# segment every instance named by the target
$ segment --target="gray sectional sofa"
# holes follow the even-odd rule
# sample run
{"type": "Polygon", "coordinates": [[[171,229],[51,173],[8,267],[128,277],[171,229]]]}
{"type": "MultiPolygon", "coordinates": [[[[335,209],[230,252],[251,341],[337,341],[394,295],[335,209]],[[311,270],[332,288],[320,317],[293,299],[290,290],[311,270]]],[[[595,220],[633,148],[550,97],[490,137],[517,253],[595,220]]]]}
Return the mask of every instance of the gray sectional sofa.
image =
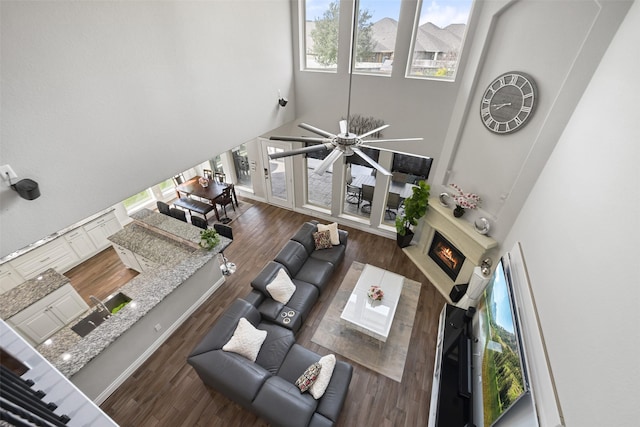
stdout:
{"type": "Polygon", "coordinates": [[[223,314],[189,356],[188,360],[205,384],[215,389],[244,407],[254,412],[275,426],[296,426],[327,427],[335,424],[345,401],[353,371],[352,366],[342,361],[337,361],[325,393],[318,400],[307,392],[302,392],[294,383],[314,363],[319,361],[321,356],[295,343],[294,333],[298,331],[321,293],[325,288],[336,267],[344,259],[348,237],[347,231],[339,230],[340,244],[328,249],[316,250],[313,235],[317,230],[317,222],[313,221],[304,224],[272,261],[271,260],[251,283],[252,291],[243,299],[237,299],[223,314]],[[232,338],[241,318],[245,318],[252,326],[267,333],[254,362],[240,354],[222,349],[232,338]],[[272,299],[266,287],[282,268],[297,287],[286,305],[272,299]],[[288,323],[284,323],[282,313],[288,313],[288,323]]]}

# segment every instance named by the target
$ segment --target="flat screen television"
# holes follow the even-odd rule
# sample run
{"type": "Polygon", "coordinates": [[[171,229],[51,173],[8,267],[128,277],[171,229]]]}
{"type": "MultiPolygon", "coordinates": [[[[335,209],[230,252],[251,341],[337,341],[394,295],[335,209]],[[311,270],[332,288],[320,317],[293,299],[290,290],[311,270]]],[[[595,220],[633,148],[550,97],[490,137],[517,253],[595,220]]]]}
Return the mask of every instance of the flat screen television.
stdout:
{"type": "Polygon", "coordinates": [[[529,393],[529,388],[525,360],[513,290],[514,283],[509,267],[508,256],[504,256],[500,261],[482,296],[477,308],[477,316],[478,326],[476,330],[477,340],[475,351],[481,353],[482,401],[482,417],[485,427],[493,426],[520,399],[529,393]]]}

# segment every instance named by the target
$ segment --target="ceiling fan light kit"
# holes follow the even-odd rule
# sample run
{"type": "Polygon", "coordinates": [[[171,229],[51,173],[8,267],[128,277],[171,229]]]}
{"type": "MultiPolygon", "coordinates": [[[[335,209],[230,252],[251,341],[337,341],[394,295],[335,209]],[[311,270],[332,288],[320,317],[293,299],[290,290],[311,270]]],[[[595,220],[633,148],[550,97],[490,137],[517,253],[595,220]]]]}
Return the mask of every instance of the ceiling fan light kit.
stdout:
{"type": "Polygon", "coordinates": [[[325,150],[332,150],[314,171],[315,174],[322,175],[339,157],[357,155],[379,172],[387,176],[393,175],[389,171],[363,152],[360,147],[382,150],[386,149],[368,145],[372,143],[410,141],[418,141],[424,138],[382,139],[365,140],[364,138],[375,135],[379,135],[380,131],[387,128],[389,124],[384,124],[373,129],[360,134],[349,132],[352,128],[350,120],[352,120],[350,113],[354,56],[354,47],[356,42],[357,10],[353,14],[351,47],[350,54],[351,66],[349,70],[349,82],[346,120],[339,120],[340,133],[335,134],[305,123],[300,123],[298,126],[322,137],[305,137],[271,136],[270,140],[289,141],[317,144],[315,145],[283,152],[268,154],[271,159],[291,156],[325,150]]]}

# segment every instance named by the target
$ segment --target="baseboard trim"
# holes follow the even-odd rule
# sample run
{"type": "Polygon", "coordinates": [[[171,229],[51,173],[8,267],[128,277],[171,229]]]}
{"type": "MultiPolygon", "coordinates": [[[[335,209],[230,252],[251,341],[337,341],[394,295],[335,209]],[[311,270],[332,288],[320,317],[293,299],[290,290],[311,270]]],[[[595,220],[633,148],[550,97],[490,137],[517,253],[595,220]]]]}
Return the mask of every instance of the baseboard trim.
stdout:
{"type": "Polygon", "coordinates": [[[175,330],[179,327],[225,282],[225,278],[222,277],[187,310],[154,341],[138,358],[101,393],[93,400],[96,405],[100,405],[125,381],[170,337],[175,330]]]}

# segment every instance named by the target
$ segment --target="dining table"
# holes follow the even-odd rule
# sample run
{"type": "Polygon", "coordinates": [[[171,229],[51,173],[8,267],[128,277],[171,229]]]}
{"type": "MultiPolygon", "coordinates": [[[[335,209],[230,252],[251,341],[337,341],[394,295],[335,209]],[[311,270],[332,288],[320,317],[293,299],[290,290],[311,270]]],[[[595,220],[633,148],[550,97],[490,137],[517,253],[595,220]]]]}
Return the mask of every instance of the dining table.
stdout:
{"type": "Polygon", "coordinates": [[[222,195],[225,189],[230,188],[233,201],[236,207],[239,206],[234,186],[229,183],[221,183],[214,180],[209,180],[208,185],[205,187],[200,184],[200,180],[201,176],[196,176],[176,186],[176,191],[180,197],[181,193],[190,197],[193,196],[206,200],[213,205],[216,214],[216,218],[220,218],[217,211],[215,199],[222,195]]]}

